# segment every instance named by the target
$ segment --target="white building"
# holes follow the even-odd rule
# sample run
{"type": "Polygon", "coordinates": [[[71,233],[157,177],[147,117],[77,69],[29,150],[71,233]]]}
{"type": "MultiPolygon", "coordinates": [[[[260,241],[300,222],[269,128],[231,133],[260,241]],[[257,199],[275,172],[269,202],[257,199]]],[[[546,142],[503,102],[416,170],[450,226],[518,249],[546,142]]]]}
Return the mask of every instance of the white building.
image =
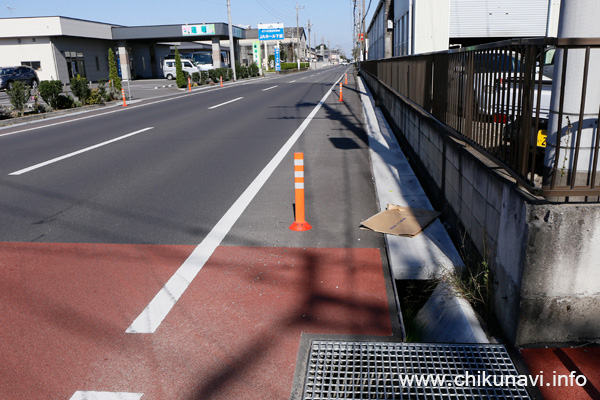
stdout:
{"type": "Polygon", "coordinates": [[[368,59],[375,59],[445,50],[454,45],[465,46],[497,41],[513,38],[540,37],[556,37],[561,0],[380,0],[367,32],[368,42],[368,59]]]}
{"type": "MultiPolygon", "coordinates": [[[[228,38],[228,24],[219,23],[192,25],[170,25],[130,27],[56,16],[49,17],[13,18],[0,18],[0,66],[30,65],[36,70],[40,80],[48,80],[57,79],[67,83],[71,77],[81,75],[92,81],[108,80],[108,50],[112,48],[115,53],[120,73],[123,79],[143,78],[162,76],[162,62],[171,49],[168,43],[181,43],[208,40],[213,53],[220,59],[221,41],[228,38]]],[[[245,37],[245,31],[237,26],[233,28],[234,43],[245,37]]]]}
{"type": "Polygon", "coordinates": [[[108,63],[108,49],[114,44],[112,40],[112,25],[61,17],[41,17],[37,18],[18,18],[0,19],[0,66],[30,65],[36,70],[40,80],[61,79],[66,82],[68,78],[79,74],[90,79],[98,78],[107,79],[108,63]]]}

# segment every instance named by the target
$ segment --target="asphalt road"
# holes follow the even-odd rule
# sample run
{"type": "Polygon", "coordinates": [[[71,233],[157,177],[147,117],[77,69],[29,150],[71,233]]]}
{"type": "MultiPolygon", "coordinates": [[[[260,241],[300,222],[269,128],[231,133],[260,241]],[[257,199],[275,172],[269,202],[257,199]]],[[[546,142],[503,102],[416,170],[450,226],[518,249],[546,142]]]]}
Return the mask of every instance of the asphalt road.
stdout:
{"type": "Polygon", "coordinates": [[[37,125],[0,130],[0,183],[2,187],[0,241],[34,242],[197,244],[240,195],[294,132],[341,75],[343,69],[337,68],[319,74],[308,73],[278,77],[264,82],[251,82],[225,88],[214,88],[104,111],[95,114],[70,117],[67,121],[46,122],[47,126],[39,130],[37,125]],[[9,174],[145,129],[143,132],[18,175],[9,174]]]}
{"type": "Polygon", "coordinates": [[[346,76],[344,66],[184,91],[173,89],[161,91],[165,96],[128,102],[128,107],[116,106],[0,129],[0,309],[1,399],[45,398],[79,400],[148,399],[280,399],[289,397],[302,334],[393,335],[393,305],[382,235],[357,229],[360,222],[377,212],[362,111],[352,70],[340,102],[338,82],[346,76]],[[305,153],[306,218],[313,229],[296,233],[288,228],[294,220],[294,152],[305,153]]]}

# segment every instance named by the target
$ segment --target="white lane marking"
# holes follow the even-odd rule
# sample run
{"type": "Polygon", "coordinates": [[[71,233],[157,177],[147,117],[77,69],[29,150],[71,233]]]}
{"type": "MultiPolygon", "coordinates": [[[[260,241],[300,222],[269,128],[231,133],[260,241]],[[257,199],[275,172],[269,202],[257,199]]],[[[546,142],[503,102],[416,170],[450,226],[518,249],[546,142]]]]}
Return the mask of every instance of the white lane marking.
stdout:
{"type": "MultiPolygon", "coordinates": [[[[38,126],[7,133],[0,134],[0,137],[12,135],[45,128],[69,123],[97,117],[105,115],[139,108],[169,101],[177,100],[185,96],[194,96],[199,94],[208,93],[218,90],[221,90],[222,88],[211,89],[207,87],[203,87],[190,93],[186,91],[184,94],[174,95],[165,99],[159,100],[137,105],[134,107],[122,107],[117,104],[112,107],[119,107],[114,110],[108,111],[101,113],[86,116],[79,118],[62,121],[46,125],[38,126]]],[[[253,81],[232,84],[232,85],[226,87],[232,87],[263,83],[267,80],[275,80],[283,77],[266,77],[259,81],[253,81]]],[[[47,120],[63,118],[66,116],[54,116],[46,119],[47,120]]],[[[71,116],[88,112],[86,111],[82,111],[71,115],[71,116]]],[[[0,130],[11,128],[11,127],[0,128],[0,130]]],[[[29,123],[18,124],[18,125],[29,124],[29,123]]]]}
{"type": "Polygon", "coordinates": [[[10,175],[20,175],[25,173],[42,167],[74,156],[109,144],[132,136],[149,130],[154,128],[153,127],[149,127],[125,135],[79,150],[59,157],[40,163],[27,168],[22,169],[9,174],[10,175]]]}
{"type": "Polygon", "coordinates": [[[288,83],[293,83],[297,81],[295,80],[291,81],[288,83]]]}
{"type": "Polygon", "coordinates": [[[222,106],[228,104],[232,103],[241,99],[243,99],[243,97],[239,97],[237,98],[223,103],[210,107],[207,108],[210,109],[214,109],[222,106]]]}
{"type": "Polygon", "coordinates": [[[112,392],[83,391],[77,391],[69,400],[139,400],[143,395],[143,393],[112,392]]]}
{"type": "Polygon", "coordinates": [[[267,91],[272,89],[278,87],[278,85],[273,86],[268,88],[266,88],[261,91],[267,91]]]}
{"type": "Polygon", "coordinates": [[[253,199],[277,167],[288,153],[325,102],[341,78],[341,76],[320,101],[278,152],[240,196],[212,229],[205,238],[195,249],[141,313],[126,330],[127,333],[154,333],[199,272],[253,199]]]}

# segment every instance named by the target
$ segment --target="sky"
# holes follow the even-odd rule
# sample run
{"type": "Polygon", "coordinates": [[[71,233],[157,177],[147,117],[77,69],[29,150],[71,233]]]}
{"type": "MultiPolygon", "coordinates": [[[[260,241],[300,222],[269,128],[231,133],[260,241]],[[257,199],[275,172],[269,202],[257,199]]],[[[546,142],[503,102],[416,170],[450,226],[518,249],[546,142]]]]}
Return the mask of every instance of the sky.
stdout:
{"type": "MultiPolygon", "coordinates": [[[[0,0],[0,18],[47,16],[61,16],[120,25],[133,26],[172,24],[193,24],[222,22],[227,23],[227,0],[170,0],[166,1],[110,0],[95,1],[85,0],[0,0]]],[[[258,23],[283,23],[285,27],[296,27],[296,4],[299,8],[299,25],[306,27],[310,19],[312,25],[311,34],[311,45],[320,44],[322,39],[333,48],[341,48],[348,57],[352,55],[353,13],[353,0],[230,0],[233,25],[250,25],[254,29],[258,23]]],[[[369,26],[371,16],[379,1],[375,0],[366,0],[367,5],[372,1],[367,20],[369,26]]]]}

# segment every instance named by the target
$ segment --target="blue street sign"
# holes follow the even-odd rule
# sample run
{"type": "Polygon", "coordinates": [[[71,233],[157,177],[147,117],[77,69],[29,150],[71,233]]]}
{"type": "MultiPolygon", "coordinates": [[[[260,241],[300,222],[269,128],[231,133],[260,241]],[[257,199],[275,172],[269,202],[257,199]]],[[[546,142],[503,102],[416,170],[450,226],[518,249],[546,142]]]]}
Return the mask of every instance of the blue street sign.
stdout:
{"type": "Polygon", "coordinates": [[[260,29],[259,32],[259,40],[283,40],[284,38],[284,30],[282,29],[260,29]]]}
{"type": "Polygon", "coordinates": [[[275,47],[274,50],[275,63],[275,67],[276,71],[281,71],[281,64],[280,53],[280,49],[279,47],[275,47]]]}
{"type": "Polygon", "coordinates": [[[259,40],[263,41],[266,40],[284,40],[284,25],[281,23],[274,23],[272,24],[258,24],[258,30],[259,40]]]}

